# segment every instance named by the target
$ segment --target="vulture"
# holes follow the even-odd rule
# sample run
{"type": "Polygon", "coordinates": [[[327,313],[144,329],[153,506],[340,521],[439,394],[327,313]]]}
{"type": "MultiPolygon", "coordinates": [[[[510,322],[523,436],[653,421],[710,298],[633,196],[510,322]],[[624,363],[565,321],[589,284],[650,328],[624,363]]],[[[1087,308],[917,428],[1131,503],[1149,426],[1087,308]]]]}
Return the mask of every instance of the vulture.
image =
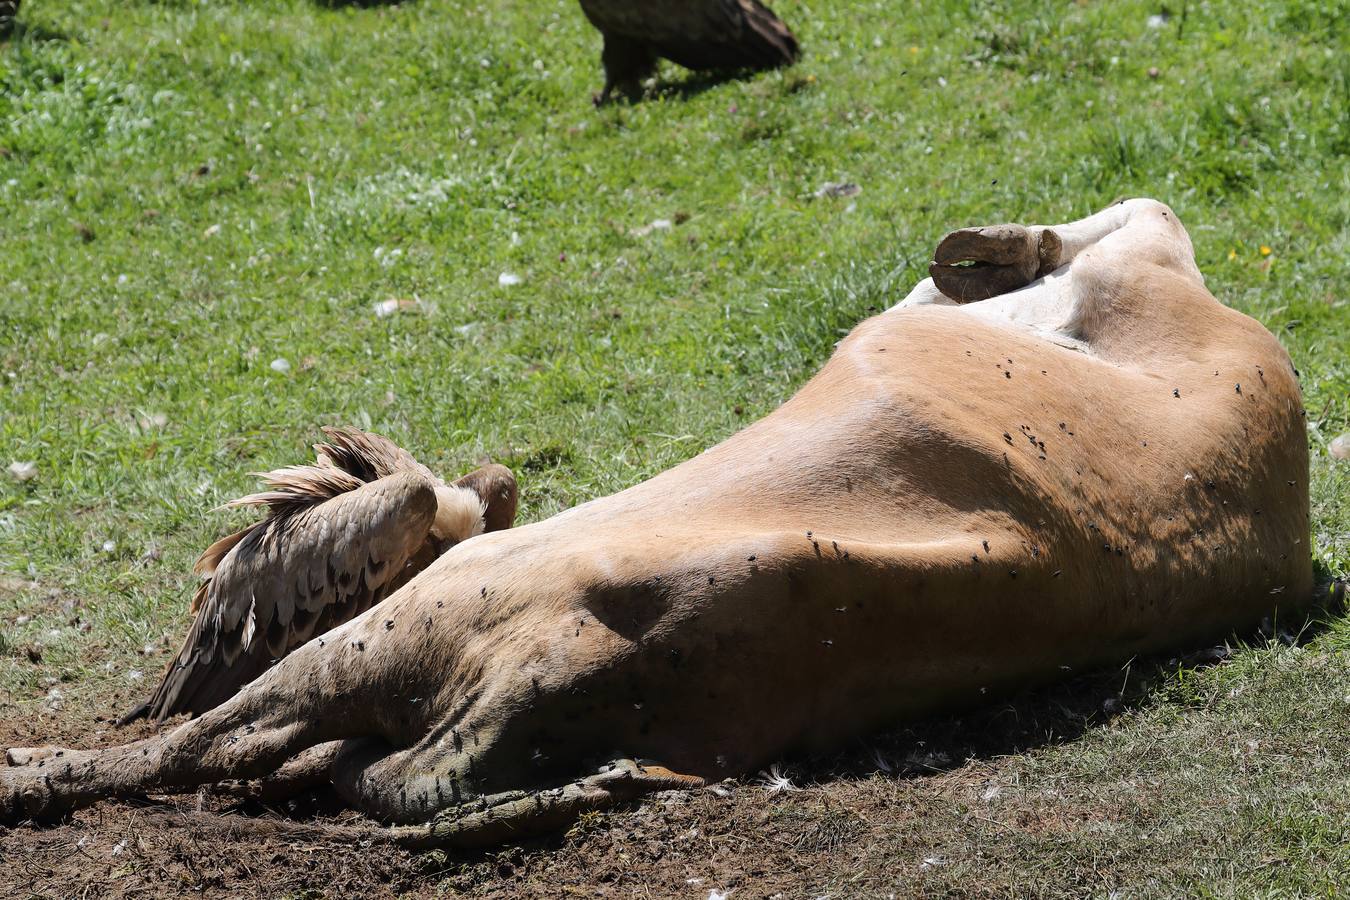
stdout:
{"type": "Polygon", "coordinates": [[[193,568],[203,579],[190,603],[193,620],[180,650],[166,668],[153,696],[123,717],[121,725],[145,716],[159,721],[181,713],[197,716],[221,704],[291,651],[315,637],[359,615],[396,590],[452,546],[482,532],[510,528],[518,502],[515,479],[508,468],[492,464],[447,484],[388,438],[357,429],[325,427],[328,442],[315,444],[316,465],[289,466],[259,475],[268,489],[227,503],[223,508],[264,506],[267,517],[208,546],[193,568]]]}
{"type": "Polygon", "coordinates": [[[632,98],[640,94],[640,83],[654,72],[657,58],[665,58],[692,70],[766,69],[789,65],[798,60],[798,43],[786,24],[757,0],[580,0],[583,12],[604,37],[602,60],[606,77],[603,91],[595,98],[597,105],[610,100],[617,91],[632,98]]]}

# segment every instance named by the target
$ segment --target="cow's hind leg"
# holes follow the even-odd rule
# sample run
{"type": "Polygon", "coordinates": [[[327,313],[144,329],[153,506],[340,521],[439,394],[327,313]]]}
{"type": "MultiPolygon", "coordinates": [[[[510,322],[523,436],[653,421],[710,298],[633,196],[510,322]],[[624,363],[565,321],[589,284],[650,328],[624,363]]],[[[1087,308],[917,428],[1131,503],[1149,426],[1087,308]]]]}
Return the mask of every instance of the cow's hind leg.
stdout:
{"type": "Polygon", "coordinates": [[[1052,271],[1061,264],[1061,242],[1055,230],[1044,227],[1027,227],[1015,224],[962,228],[945,236],[935,250],[929,273],[940,292],[958,303],[976,302],[1013,291],[1052,271]]]}
{"type": "Polygon", "coordinates": [[[423,762],[423,753],[416,750],[393,752],[379,740],[349,741],[333,767],[333,780],[339,792],[353,804],[388,819],[416,823],[392,828],[392,837],[403,846],[484,846],[552,831],[565,826],[586,812],[610,809],[656,791],[702,788],[703,778],[676,773],[654,762],[622,759],[603,765],[597,773],[550,787],[528,790],[512,790],[460,799],[454,775],[423,762]]]}
{"type": "Polygon", "coordinates": [[[397,749],[379,737],[346,741],[331,770],[334,787],[349,804],[383,820],[406,825],[394,830],[400,843],[473,845],[490,843],[562,827],[585,811],[606,809],[653,791],[702,787],[702,778],[678,774],[654,762],[620,759],[595,769],[582,769],[572,779],[562,783],[563,772],[550,777],[521,767],[520,755],[511,749],[511,741],[499,742],[489,729],[480,731],[474,714],[452,716],[412,747],[397,749]],[[491,782],[519,789],[484,788],[491,782]],[[440,740],[445,733],[459,739],[440,740]]]}

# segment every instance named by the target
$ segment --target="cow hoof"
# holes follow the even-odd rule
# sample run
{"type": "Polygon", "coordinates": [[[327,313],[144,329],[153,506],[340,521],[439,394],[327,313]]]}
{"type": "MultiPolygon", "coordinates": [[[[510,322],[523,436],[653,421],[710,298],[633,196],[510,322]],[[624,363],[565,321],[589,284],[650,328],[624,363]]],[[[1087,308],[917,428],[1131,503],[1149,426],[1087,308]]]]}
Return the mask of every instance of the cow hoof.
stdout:
{"type": "Polygon", "coordinates": [[[69,811],[60,803],[52,787],[50,776],[26,769],[0,769],[0,825],[11,826],[23,821],[31,821],[45,824],[60,821],[69,811]]]}
{"type": "Polygon", "coordinates": [[[935,284],[941,293],[960,304],[980,301],[1018,289],[1058,267],[1062,245],[1058,236],[1049,228],[1029,229],[1016,223],[962,229],[949,233],[939,243],[929,270],[935,284]]]}
{"type": "Polygon", "coordinates": [[[51,747],[23,748],[9,748],[5,754],[5,761],[7,766],[14,767],[30,766],[44,761],[57,755],[57,748],[51,747]]]}

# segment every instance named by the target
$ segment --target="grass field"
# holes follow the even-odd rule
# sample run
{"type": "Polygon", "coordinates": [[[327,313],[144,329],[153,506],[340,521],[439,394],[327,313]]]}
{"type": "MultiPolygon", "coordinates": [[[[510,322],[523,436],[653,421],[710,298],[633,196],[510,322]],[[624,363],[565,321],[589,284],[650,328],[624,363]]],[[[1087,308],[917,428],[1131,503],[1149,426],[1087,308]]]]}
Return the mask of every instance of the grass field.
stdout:
{"type": "MultiPolygon", "coordinates": [[[[517,470],[527,522],[636,482],[696,453],[777,405],[814,371],[853,323],[903,297],[947,229],[1000,221],[1066,222],[1128,195],[1167,201],[1188,225],[1212,292],[1276,332],[1303,375],[1313,472],[1311,550],[1323,580],[1350,572],[1350,466],[1326,452],[1350,418],[1350,2],[1189,2],[939,2],[775,3],[807,54],[795,69],[717,84],[669,66],[648,102],[592,109],[600,44],[573,0],[473,4],[441,0],[377,7],[293,0],[242,2],[28,0],[11,35],[0,38],[0,464],[33,463],[35,477],[0,476],[0,742],[114,740],[98,722],[142,697],[184,628],[195,553],[243,517],[209,509],[250,489],[249,472],[301,460],[322,423],[354,423],[390,435],[439,472],[456,475],[486,455],[517,470]],[[855,197],[816,198],[823,183],[859,184],[855,197]],[[380,317],[375,305],[393,300],[410,308],[380,317]]],[[[489,894],[509,888],[690,896],[912,895],[1344,896],[1350,877],[1350,619],[1328,616],[1293,641],[1246,636],[1223,663],[1156,660],[1016,699],[1009,705],[886,735],[837,759],[789,761],[805,790],[773,795],[754,785],[586,821],[566,837],[481,858],[288,843],[266,849],[223,831],[207,844],[142,822],[137,808],[112,804],[56,829],[0,837],[11,888],[48,895],[234,891],[235,896],[315,895],[354,889],[489,894]]]]}

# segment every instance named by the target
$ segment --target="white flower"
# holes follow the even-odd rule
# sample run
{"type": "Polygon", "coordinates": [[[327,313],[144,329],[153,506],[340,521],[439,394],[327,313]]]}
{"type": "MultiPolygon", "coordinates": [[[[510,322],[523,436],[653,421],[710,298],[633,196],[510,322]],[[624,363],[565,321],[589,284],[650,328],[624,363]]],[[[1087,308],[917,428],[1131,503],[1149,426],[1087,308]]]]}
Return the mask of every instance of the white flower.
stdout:
{"type": "Polygon", "coordinates": [[[218,235],[221,230],[221,224],[214,224],[204,230],[203,235],[206,238],[212,238],[218,235]]]}
{"type": "Polygon", "coordinates": [[[502,272],[497,279],[500,286],[507,287],[517,285],[523,281],[520,275],[508,272],[502,272]]]}
{"type": "Polygon", "coordinates": [[[269,366],[273,371],[282,374],[288,373],[291,369],[291,365],[288,360],[283,357],[278,357],[271,362],[269,366]]]}

